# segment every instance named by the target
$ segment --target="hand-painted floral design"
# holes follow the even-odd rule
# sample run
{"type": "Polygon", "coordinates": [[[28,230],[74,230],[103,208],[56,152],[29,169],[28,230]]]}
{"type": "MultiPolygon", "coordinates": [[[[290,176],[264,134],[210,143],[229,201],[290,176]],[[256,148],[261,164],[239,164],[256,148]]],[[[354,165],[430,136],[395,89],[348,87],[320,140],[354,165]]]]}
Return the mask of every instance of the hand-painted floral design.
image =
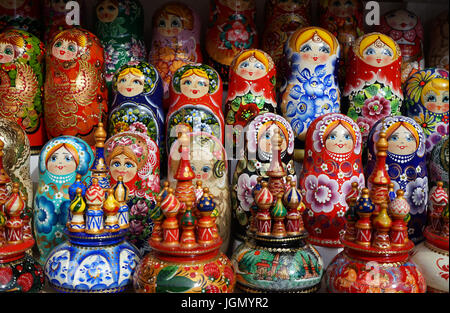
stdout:
{"type": "Polygon", "coordinates": [[[375,122],[387,116],[391,113],[390,106],[390,102],[382,97],[381,97],[377,95],[372,98],[366,100],[362,109],[363,116],[373,122],[375,122]]]}
{"type": "Polygon", "coordinates": [[[35,212],[34,215],[35,226],[38,232],[41,233],[48,234],[52,231],[58,220],[57,215],[55,211],[54,203],[43,196],[36,198],[35,212]]]}
{"type": "Polygon", "coordinates": [[[231,20],[226,23],[219,26],[220,35],[221,43],[219,47],[222,49],[248,49],[252,46],[255,39],[256,32],[249,26],[247,19],[244,16],[239,14],[235,14],[230,17],[231,20]]]}
{"type": "Polygon", "coordinates": [[[410,205],[410,214],[414,215],[423,213],[426,208],[426,202],[428,198],[428,177],[418,178],[417,179],[407,184],[405,192],[405,197],[410,205]]]}
{"type": "Polygon", "coordinates": [[[247,174],[245,173],[239,176],[237,187],[238,185],[237,195],[241,208],[245,211],[249,211],[250,207],[252,206],[254,201],[253,194],[253,189],[257,183],[257,175],[252,175],[251,177],[247,174]]]}
{"type": "Polygon", "coordinates": [[[305,180],[306,197],[306,201],[311,204],[311,209],[316,213],[324,212],[327,213],[333,211],[334,205],[338,203],[340,199],[339,189],[339,185],[335,180],[331,180],[327,175],[322,174],[317,177],[313,175],[309,175],[305,180]]]}

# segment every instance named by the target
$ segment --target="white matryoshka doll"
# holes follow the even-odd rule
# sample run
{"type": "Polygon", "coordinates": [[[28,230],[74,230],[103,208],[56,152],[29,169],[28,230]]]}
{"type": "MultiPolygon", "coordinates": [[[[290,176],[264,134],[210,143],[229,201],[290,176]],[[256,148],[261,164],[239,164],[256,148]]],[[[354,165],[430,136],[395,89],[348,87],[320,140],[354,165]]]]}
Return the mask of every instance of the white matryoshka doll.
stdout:
{"type": "Polygon", "coordinates": [[[424,33],[423,27],[419,17],[414,13],[405,9],[399,9],[386,12],[381,19],[380,24],[377,28],[377,31],[387,35],[397,42],[400,47],[402,56],[402,75],[401,80],[403,84],[406,81],[410,75],[417,71],[421,70],[425,68],[425,61],[423,49],[424,33]]]}
{"type": "Polygon", "coordinates": [[[46,258],[53,248],[64,241],[66,237],[63,232],[68,219],[70,202],[69,188],[76,180],[77,174],[81,175],[81,181],[85,183],[90,174],[90,169],[94,160],[94,155],[92,149],[86,142],[79,138],[71,136],[61,136],[52,139],[43,146],[39,158],[39,182],[34,199],[34,228],[36,243],[40,253],[40,263],[45,262],[46,258]]]}
{"type": "Polygon", "coordinates": [[[379,120],[387,116],[391,116],[400,115],[400,110],[403,98],[403,94],[401,86],[401,51],[398,45],[392,38],[380,33],[369,33],[358,38],[350,51],[350,55],[346,73],[346,84],[343,93],[342,105],[341,112],[352,118],[359,125],[363,139],[363,145],[365,145],[371,127],[379,120]]]}
{"type": "Polygon", "coordinates": [[[345,198],[352,190],[352,183],[357,182],[360,190],[364,187],[365,181],[361,157],[362,151],[362,139],[359,128],[351,118],[339,113],[330,113],[317,118],[308,129],[306,137],[305,156],[303,164],[303,172],[300,178],[300,185],[303,195],[303,200],[306,207],[303,216],[305,227],[309,234],[308,240],[314,245],[335,248],[342,247],[340,237],[345,231],[345,214],[349,208],[345,198]]]}
{"type": "Polygon", "coordinates": [[[127,204],[129,208],[129,233],[127,237],[129,241],[136,245],[139,250],[144,253],[149,251],[148,240],[153,230],[154,223],[152,217],[156,210],[156,198],[160,190],[160,155],[158,146],[154,140],[148,136],[146,126],[139,121],[130,125],[128,130],[117,134],[108,139],[105,144],[105,155],[108,168],[109,166],[111,186],[115,186],[121,176],[124,184],[127,188],[128,192],[128,197],[127,204]]]}
{"type": "MultiPolygon", "coordinates": [[[[193,185],[198,187],[197,183],[201,182],[201,188],[209,187],[209,194],[213,196],[216,204],[215,212],[213,212],[218,229],[219,234],[223,241],[221,250],[225,253],[227,249],[230,239],[231,208],[229,187],[228,180],[228,170],[226,153],[222,143],[215,137],[209,134],[201,132],[186,133],[189,139],[190,163],[196,178],[192,181],[193,185]]],[[[177,183],[174,177],[178,168],[179,162],[181,160],[179,139],[173,145],[169,156],[168,175],[168,179],[174,191],[177,183]]],[[[197,202],[201,198],[202,193],[196,193],[197,202]]],[[[196,187],[197,192],[202,190],[196,187]]]]}
{"type": "Polygon", "coordinates": [[[447,70],[436,68],[429,68],[415,73],[404,83],[404,94],[405,98],[404,105],[404,115],[412,118],[421,126],[426,138],[426,153],[429,155],[434,146],[440,141],[442,137],[449,134],[449,74],[447,70]]]}
{"type": "Polygon", "coordinates": [[[169,99],[170,105],[166,118],[166,137],[167,153],[170,153],[172,144],[178,137],[178,132],[183,129],[189,132],[195,132],[200,131],[208,133],[214,136],[224,143],[224,137],[225,123],[222,108],[222,96],[223,90],[221,78],[216,70],[208,65],[193,63],[180,67],[174,74],[170,88],[170,95],[169,99]]]}
{"type": "MultiPolygon", "coordinates": [[[[246,126],[246,140],[243,158],[238,160],[232,179],[231,202],[232,200],[232,233],[235,241],[232,246],[237,247],[237,243],[245,240],[247,230],[254,224],[257,207],[254,201],[254,195],[253,191],[258,182],[258,177],[262,176],[267,182],[269,178],[268,173],[275,148],[271,140],[277,131],[281,138],[281,161],[283,167],[292,181],[297,181],[293,157],[294,147],[294,133],[289,123],[282,116],[272,113],[265,113],[257,116],[246,126]]],[[[286,188],[290,187],[289,182],[286,181],[286,188]]]]}
{"type": "Polygon", "coordinates": [[[299,29],[291,35],[285,46],[285,56],[289,59],[290,71],[287,81],[282,88],[281,110],[284,117],[289,121],[296,136],[296,160],[303,160],[305,136],[309,126],[314,119],[327,113],[340,111],[340,94],[337,77],[337,70],[340,51],[340,46],[335,36],[325,29],[318,27],[307,27],[299,29]]]}
{"type": "MultiPolygon", "coordinates": [[[[413,119],[403,116],[396,116],[394,117],[387,117],[376,123],[369,134],[368,149],[368,162],[364,172],[368,178],[375,168],[377,151],[376,144],[379,138],[380,132],[385,132],[388,145],[386,161],[387,171],[392,183],[394,183],[394,192],[401,188],[404,192],[404,198],[408,201],[410,208],[409,214],[411,218],[408,223],[408,238],[417,243],[423,240],[423,230],[426,225],[427,218],[428,184],[427,165],[425,155],[425,137],[421,128],[413,119]]],[[[369,184],[368,189],[372,188],[369,184]]]]}
{"type": "Polygon", "coordinates": [[[200,43],[201,22],[197,12],[187,5],[180,2],[169,2],[156,10],[152,18],[153,32],[151,47],[149,54],[149,62],[155,66],[162,78],[164,90],[164,111],[167,112],[169,108],[170,102],[168,102],[170,85],[174,73],[181,67],[189,63],[203,63],[203,58],[200,43]]]}

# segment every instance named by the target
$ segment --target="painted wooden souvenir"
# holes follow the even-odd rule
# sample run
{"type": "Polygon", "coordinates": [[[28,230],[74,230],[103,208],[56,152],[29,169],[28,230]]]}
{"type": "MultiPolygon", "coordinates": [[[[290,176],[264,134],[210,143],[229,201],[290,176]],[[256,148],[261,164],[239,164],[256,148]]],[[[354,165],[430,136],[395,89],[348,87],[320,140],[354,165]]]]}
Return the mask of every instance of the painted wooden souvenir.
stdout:
{"type": "MultiPolygon", "coordinates": [[[[376,144],[379,138],[380,132],[385,132],[387,136],[388,146],[386,162],[387,171],[391,180],[394,185],[394,191],[401,189],[405,192],[404,196],[410,205],[410,220],[408,224],[408,231],[409,237],[415,244],[423,240],[423,230],[426,224],[427,214],[428,185],[429,181],[427,173],[427,164],[425,154],[425,137],[421,128],[415,121],[410,118],[402,116],[395,117],[387,117],[376,123],[369,134],[368,147],[368,162],[365,168],[366,176],[368,176],[374,171],[377,160],[377,149],[376,144]]],[[[368,187],[372,187],[369,182],[368,187]]]]}
{"type": "Polygon", "coordinates": [[[0,32],[9,28],[25,30],[40,38],[42,30],[41,17],[41,3],[37,0],[0,0],[0,32]]]}
{"type": "Polygon", "coordinates": [[[427,158],[429,175],[430,180],[429,182],[431,186],[434,185],[435,182],[442,181],[444,188],[449,188],[449,136],[444,136],[434,147],[432,150],[429,158],[427,158]]]}
{"type": "Polygon", "coordinates": [[[222,242],[214,217],[217,209],[217,201],[207,187],[203,188],[203,193],[197,202],[193,182],[196,176],[191,166],[189,140],[187,133],[182,133],[178,139],[180,144],[180,160],[174,177],[176,181],[176,189],[169,188],[157,197],[158,220],[159,230],[153,232],[149,241],[152,251],[145,256],[139,264],[133,278],[134,290],[139,293],[181,292],[186,293],[233,293],[236,280],[232,263],[220,249],[222,242]]]}
{"type": "Polygon", "coordinates": [[[44,285],[44,277],[42,268],[39,264],[31,255],[31,249],[35,243],[31,233],[31,229],[25,230],[29,223],[26,219],[26,215],[25,211],[27,204],[19,189],[19,183],[13,183],[12,189],[9,189],[7,185],[11,180],[4,169],[2,163],[4,142],[0,140],[0,292],[39,292],[44,285]]]}
{"type": "Polygon", "coordinates": [[[425,68],[425,61],[423,49],[424,33],[423,27],[419,17],[414,13],[405,9],[399,9],[386,12],[381,19],[380,24],[377,28],[377,31],[387,35],[397,42],[401,50],[402,59],[401,70],[402,74],[401,79],[402,84],[407,80],[410,75],[425,68]]]}
{"type": "Polygon", "coordinates": [[[304,228],[304,224],[301,215],[303,210],[301,192],[296,186],[296,181],[291,180],[286,187],[285,181],[289,180],[286,169],[282,166],[281,156],[283,141],[281,132],[275,132],[270,139],[272,146],[272,157],[267,175],[269,181],[263,181],[264,177],[260,176],[261,186],[253,189],[255,203],[257,212],[247,234],[249,238],[236,249],[232,258],[237,274],[237,286],[240,291],[247,292],[314,292],[319,288],[323,270],[323,262],[317,250],[306,241],[308,235],[304,228]]]}
{"type": "Polygon", "coordinates": [[[345,72],[347,67],[349,52],[356,40],[358,38],[364,34],[364,26],[363,17],[364,13],[363,8],[363,2],[360,0],[321,0],[319,3],[319,14],[320,26],[328,30],[336,36],[341,46],[341,54],[339,62],[339,83],[344,86],[345,82],[345,72]]]}
{"type": "Polygon", "coordinates": [[[299,143],[296,149],[296,159],[301,161],[304,153],[303,146],[307,129],[313,120],[318,117],[331,112],[339,112],[340,106],[340,93],[337,78],[337,71],[340,49],[339,44],[335,36],[325,29],[317,27],[307,27],[299,29],[292,34],[285,46],[285,56],[289,59],[290,67],[290,72],[287,78],[287,82],[282,89],[281,111],[283,115],[290,123],[295,134],[296,138],[299,143]]]}
{"type": "Polygon", "coordinates": [[[433,148],[440,140],[444,136],[449,135],[449,74],[446,70],[434,68],[428,68],[412,75],[404,85],[404,89],[405,101],[404,100],[405,111],[404,115],[411,117],[421,126],[426,138],[426,150],[428,157],[433,148]]]}
{"type": "Polygon", "coordinates": [[[12,188],[12,183],[19,183],[20,194],[26,199],[25,201],[27,204],[26,210],[33,208],[33,183],[30,174],[30,160],[31,154],[29,141],[25,132],[20,125],[13,121],[8,119],[0,119],[0,140],[4,143],[3,150],[3,166],[11,181],[8,185],[10,191],[12,188]]]}
{"type": "Polygon", "coordinates": [[[162,106],[163,89],[161,79],[156,69],[151,65],[144,61],[130,63],[121,67],[115,75],[112,88],[114,93],[110,97],[112,98],[108,120],[109,124],[109,129],[108,134],[112,136],[121,132],[128,130],[131,125],[137,122],[142,123],[147,129],[147,134],[160,147],[164,147],[164,136],[165,130],[164,126],[165,118],[162,106]]]}
{"type": "MultiPolygon", "coordinates": [[[[42,11],[44,23],[43,37],[42,38],[43,42],[47,44],[56,34],[62,31],[75,26],[81,26],[79,25],[68,25],[66,21],[66,16],[69,12],[66,8],[68,1],[66,0],[43,0],[41,4],[43,6],[42,11]]],[[[85,4],[85,0],[76,0],[80,7],[80,12],[84,12],[85,4]]],[[[79,16],[80,20],[80,24],[83,25],[84,17],[84,13],[79,16]]]]}
{"type": "Polygon", "coordinates": [[[143,33],[144,23],[144,10],[139,0],[98,0],[96,7],[95,32],[103,46],[105,54],[105,78],[110,94],[112,91],[112,86],[115,73],[124,65],[131,61],[140,61],[146,58],[146,50],[143,33]]]}
{"type": "MultiPolygon", "coordinates": [[[[221,248],[222,252],[226,253],[230,239],[231,211],[230,193],[228,181],[228,162],[226,153],[222,143],[215,137],[209,134],[200,132],[186,133],[190,141],[190,163],[195,175],[193,182],[195,186],[201,181],[200,193],[196,197],[197,200],[201,198],[203,188],[208,188],[210,193],[214,198],[216,202],[216,208],[215,221],[218,228],[219,234],[223,241],[221,248]]],[[[174,190],[176,181],[174,177],[181,158],[179,152],[180,144],[178,140],[173,143],[169,157],[167,180],[171,183],[171,186],[174,190]]]]}
{"type": "Polygon", "coordinates": [[[343,93],[342,105],[341,112],[352,118],[358,125],[361,131],[364,143],[366,142],[371,127],[379,120],[387,116],[391,116],[400,115],[400,111],[403,99],[403,93],[401,87],[401,51],[397,43],[391,38],[380,33],[369,33],[358,38],[350,51],[350,55],[346,73],[346,84],[343,93]]]}
{"type": "Polygon", "coordinates": [[[129,289],[134,271],[141,257],[137,248],[124,238],[129,229],[119,226],[121,204],[119,200],[122,192],[116,193],[114,187],[106,191],[98,184],[97,178],[91,177],[92,184],[87,188],[84,198],[82,194],[82,189],[78,188],[75,197],[70,203],[71,216],[67,223],[65,234],[69,237],[66,241],[56,247],[50,252],[44,267],[45,275],[50,286],[57,291],[67,293],[117,293],[129,289]]]}
{"type": "Polygon", "coordinates": [[[448,277],[449,259],[449,236],[448,232],[449,228],[448,213],[448,193],[444,190],[442,181],[438,181],[437,186],[430,189],[430,212],[428,222],[424,232],[425,241],[415,247],[411,254],[411,259],[422,269],[427,285],[427,292],[434,293],[449,293],[448,277]]]}
{"type": "Polygon", "coordinates": [[[340,113],[330,113],[316,119],[310,126],[306,135],[305,157],[303,164],[303,174],[300,179],[300,185],[304,193],[304,201],[306,209],[303,215],[305,222],[305,227],[309,234],[309,242],[319,246],[332,247],[342,247],[340,236],[345,232],[345,214],[348,210],[348,206],[345,200],[347,195],[352,189],[352,183],[357,182],[361,189],[365,182],[361,157],[362,151],[362,138],[358,127],[352,119],[340,113]]]}
{"type": "Polygon", "coordinates": [[[443,12],[433,19],[428,36],[434,39],[429,41],[429,46],[428,50],[426,54],[427,59],[426,66],[431,67],[443,68],[449,71],[449,23],[448,18],[449,12],[448,10],[443,12]]]}
{"type": "Polygon", "coordinates": [[[153,31],[152,42],[149,57],[149,62],[155,66],[162,78],[164,89],[164,112],[168,111],[170,104],[168,100],[171,81],[174,73],[181,67],[189,63],[203,63],[203,58],[200,43],[201,20],[197,12],[187,5],[180,2],[169,2],[156,10],[152,18],[153,24],[153,31]]]}
{"type": "Polygon", "coordinates": [[[325,275],[325,284],[328,292],[335,293],[424,293],[426,289],[426,283],[421,268],[411,260],[409,253],[414,247],[413,241],[409,240],[405,219],[409,212],[410,208],[405,198],[403,190],[398,190],[394,199],[390,201],[389,192],[390,179],[386,167],[386,160],[388,145],[386,133],[381,132],[377,144],[377,156],[376,169],[366,180],[372,184],[371,190],[364,188],[359,192],[357,186],[351,191],[347,200],[351,214],[346,215],[349,221],[356,219],[356,223],[347,224],[353,229],[354,236],[348,236],[347,231],[341,239],[345,249],[334,257],[327,269],[325,275]]]}
{"type": "MultiPolygon", "coordinates": [[[[253,190],[258,181],[258,177],[262,177],[267,181],[271,161],[273,157],[271,137],[279,131],[283,140],[282,144],[281,161],[287,172],[288,177],[293,181],[297,181],[293,157],[294,147],[294,133],[289,123],[282,116],[272,113],[266,113],[257,116],[248,124],[246,132],[246,142],[243,157],[237,161],[236,167],[232,179],[231,201],[232,205],[232,233],[235,241],[240,242],[244,241],[247,237],[247,232],[254,220],[257,209],[254,200],[254,195],[253,190]]],[[[287,186],[289,181],[285,181],[287,186]]],[[[235,247],[239,243],[234,243],[235,247]]]]}
{"type": "Polygon", "coordinates": [[[84,140],[71,136],[60,136],[49,141],[44,146],[39,157],[39,183],[35,194],[33,206],[34,210],[33,215],[34,229],[34,233],[37,245],[40,254],[39,263],[44,264],[47,257],[53,248],[65,240],[64,230],[69,214],[70,198],[68,192],[69,187],[76,181],[76,175],[80,173],[82,182],[85,182],[91,166],[94,160],[94,156],[91,148],[84,140]]]}
{"type": "Polygon", "coordinates": [[[200,131],[208,133],[216,137],[223,143],[224,139],[225,122],[222,107],[222,96],[223,90],[221,78],[216,70],[209,66],[204,64],[197,64],[193,63],[181,67],[174,74],[170,88],[170,107],[166,117],[166,146],[169,154],[172,145],[178,136],[177,132],[183,129],[187,132],[193,132],[200,131]]]}
{"type": "Polygon", "coordinates": [[[208,25],[206,35],[206,51],[208,59],[207,63],[217,70],[222,78],[225,84],[228,82],[229,68],[235,56],[243,50],[254,48],[258,48],[259,40],[255,23],[256,7],[256,0],[210,0],[210,12],[208,25]]]}
{"type": "Polygon", "coordinates": [[[94,145],[94,128],[101,121],[106,124],[107,102],[108,95],[103,72],[104,68],[104,52],[101,44],[97,37],[91,33],[80,28],[72,28],[59,33],[53,38],[48,46],[46,60],[47,69],[44,87],[44,119],[48,137],[52,138],[64,135],[77,136],[83,139],[92,146],[94,145]]]}
{"type": "Polygon", "coordinates": [[[226,124],[234,127],[232,142],[239,142],[244,127],[258,115],[269,112],[275,113],[277,108],[276,93],[276,69],[271,57],[263,51],[258,49],[249,49],[241,52],[236,56],[231,64],[227,98],[225,108],[226,120],[226,124]]]}
{"type": "Polygon", "coordinates": [[[46,141],[46,135],[44,127],[43,110],[43,104],[44,62],[44,45],[37,37],[27,32],[20,30],[9,30],[0,34],[0,118],[6,118],[16,121],[24,129],[28,136],[33,154],[39,154],[40,150],[46,141]]]}
{"type": "Polygon", "coordinates": [[[284,53],[283,48],[290,35],[298,29],[302,27],[306,27],[310,25],[310,18],[311,0],[265,0],[265,21],[263,35],[261,39],[261,49],[269,54],[272,58],[275,64],[277,71],[277,88],[280,87],[283,80],[288,74],[288,70],[287,63],[283,57],[284,53]]]}
{"type": "Polygon", "coordinates": [[[153,218],[156,211],[156,197],[160,191],[160,154],[158,145],[149,135],[145,125],[139,122],[132,123],[128,130],[117,134],[108,139],[105,144],[106,149],[105,153],[107,166],[109,167],[111,179],[111,184],[115,185],[121,176],[127,191],[127,198],[126,202],[129,208],[129,233],[126,238],[140,250],[142,254],[149,251],[148,240],[152,232],[154,225],[153,218]]]}

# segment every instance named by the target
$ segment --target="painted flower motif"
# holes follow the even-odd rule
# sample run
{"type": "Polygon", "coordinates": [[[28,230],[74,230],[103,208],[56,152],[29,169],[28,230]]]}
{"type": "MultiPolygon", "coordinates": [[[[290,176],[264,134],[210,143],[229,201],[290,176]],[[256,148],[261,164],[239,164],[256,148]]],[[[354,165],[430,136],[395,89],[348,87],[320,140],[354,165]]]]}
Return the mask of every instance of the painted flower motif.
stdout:
{"type": "Polygon", "coordinates": [[[149,209],[145,201],[141,199],[140,199],[131,207],[130,212],[132,215],[137,216],[146,216],[148,212],[149,209]]]}
{"type": "Polygon", "coordinates": [[[417,166],[416,169],[416,173],[419,173],[417,174],[421,173],[422,170],[421,166],[417,166]]]}
{"type": "Polygon", "coordinates": [[[316,234],[321,234],[322,232],[323,231],[319,228],[315,228],[314,231],[316,234]]]}
{"type": "Polygon", "coordinates": [[[403,181],[407,181],[408,179],[407,175],[406,174],[402,174],[401,176],[400,174],[400,180],[403,181]]]}
{"type": "Polygon", "coordinates": [[[361,117],[358,117],[356,122],[358,126],[360,129],[362,135],[364,136],[368,136],[369,130],[370,132],[371,127],[373,124],[373,122],[368,123],[370,122],[368,120],[361,117]]]}
{"type": "Polygon", "coordinates": [[[238,189],[237,196],[241,206],[244,211],[249,211],[250,207],[252,206],[254,201],[253,194],[253,190],[255,186],[257,183],[257,175],[252,175],[251,177],[247,174],[245,173],[241,175],[240,176],[238,180],[238,189]]]}
{"type": "Polygon", "coordinates": [[[47,269],[48,275],[51,277],[55,277],[59,275],[63,270],[62,265],[61,263],[69,258],[64,254],[59,256],[54,256],[48,260],[46,267],[47,269]]]}
{"type": "Polygon", "coordinates": [[[38,232],[48,234],[50,233],[57,222],[57,215],[55,214],[55,210],[54,203],[46,198],[42,196],[36,199],[35,212],[34,216],[35,216],[34,220],[35,226],[38,232]]]}
{"type": "Polygon", "coordinates": [[[321,168],[323,171],[327,171],[328,169],[328,165],[327,164],[323,164],[322,163],[321,168]]]}
{"type": "Polygon", "coordinates": [[[310,204],[313,211],[317,213],[323,212],[327,213],[332,211],[335,204],[339,202],[340,195],[338,191],[339,187],[338,183],[334,180],[332,180],[326,175],[322,174],[317,177],[312,175],[308,176],[305,181],[306,197],[306,201],[310,204]]]}
{"type": "Polygon", "coordinates": [[[356,163],[353,164],[353,168],[356,172],[358,169],[358,164],[356,163]]]}
{"type": "Polygon", "coordinates": [[[348,207],[346,200],[347,196],[352,192],[352,183],[357,182],[359,187],[359,188],[363,188],[365,185],[365,178],[363,174],[362,173],[358,176],[353,176],[348,180],[343,183],[341,187],[341,191],[340,204],[344,207],[348,207]]]}
{"type": "Polygon", "coordinates": [[[344,178],[345,174],[341,171],[339,171],[338,175],[336,176],[340,179],[344,178]]]}
{"type": "Polygon", "coordinates": [[[371,120],[371,121],[375,122],[379,120],[384,117],[388,116],[391,113],[390,102],[384,98],[377,95],[373,97],[366,100],[362,109],[363,116],[367,119],[371,120]]]}
{"type": "Polygon", "coordinates": [[[106,269],[108,268],[106,263],[100,256],[96,256],[95,260],[93,262],[87,263],[80,270],[81,273],[85,275],[84,278],[87,282],[93,285],[101,284],[105,284],[105,280],[112,280],[111,273],[106,269]]]}
{"type": "Polygon", "coordinates": [[[436,122],[433,116],[425,113],[419,113],[418,115],[414,116],[414,120],[421,126],[424,133],[427,136],[431,135],[435,130],[436,122]]]}
{"type": "Polygon", "coordinates": [[[144,229],[144,225],[143,225],[142,221],[133,219],[132,221],[131,219],[129,224],[130,226],[129,230],[131,235],[137,235],[141,234],[144,229]]]}
{"type": "Polygon", "coordinates": [[[259,114],[260,110],[257,105],[256,103],[247,103],[246,105],[242,104],[240,106],[238,110],[235,115],[235,123],[236,125],[240,125],[244,127],[257,115],[259,114]]]}
{"type": "Polygon", "coordinates": [[[426,204],[428,197],[428,177],[418,178],[417,179],[407,184],[405,191],[405,197],[410,205],[410,211],[411,215],[420,214],[424,212],[426,208],[426,204]]]}
{"type": "Polygon", "coordinates": [[[246,29],[244,25],[240,22],[239,21],[235,21],[232,25],[231,29],[227,31],[226,35],[226,39],[231,42],[244,42],[248,40],[249,38],[249,34],[246,29]]]}
{"type": "Polygon", "coordinates": [[[413,75],[410,76],[405,87],[406,95],[416,103],[420,102],[420,97],[422,93],[423,88],[427,83],[429,81],[433,78],[434,74],[434,70],[428,70],[426,71],[421,71],[417,72],[413,75]]]}
{"type": "Polygon", "coordinates": [[[345,229],[341,229],[339,232],[340,237],[341,236],[345,234],[345,229]]]}
{"type": "Polygon", "coordinates": [[[339,210],[341,211],[339,211],[335,214],[339,217],[343,217],[345,215],[345,211],[339,210]]]}

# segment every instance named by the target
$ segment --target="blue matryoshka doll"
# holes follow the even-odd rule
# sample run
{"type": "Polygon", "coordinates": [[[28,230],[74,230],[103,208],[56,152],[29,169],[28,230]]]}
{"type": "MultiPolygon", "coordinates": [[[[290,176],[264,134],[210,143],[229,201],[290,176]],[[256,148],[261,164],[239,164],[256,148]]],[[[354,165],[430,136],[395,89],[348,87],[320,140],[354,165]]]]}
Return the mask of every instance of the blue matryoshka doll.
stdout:
{"type": "Polygon", "coordinates": [[[85,181],[90,174],[89,170],[92,165],[94,158],[93,152],[90,146],[82,139],[72,136],[62,136],[49,140],[42,149],[39,158],[39,182],[34,200],[34,210],[33,214],[35,238],[40,254],[39,262],[43,263],[51,250],[66,239],[63,233],[68,218],[70,202],[69,192],[69,188],[76,180],[77,174],[81,175],[81,181],[85,181]]]}
{"type": "Polygon", "coordinates": [[[410,239],[415,243],[420,242],[423,238],[422,232],[426,224],[427,218],[428,183],[426,157],[425,156],[425,136],[421,128],[413,119],[403,116],[397,116],[393,117],[387,117],[379,121],[374,125],[369,134],[368,149],[368,163],[366,169],[366,177],[369,177],[374,169],[376,162],[376,145],[381,131],[385,132],[388,144],[386,163],[389,176],[394,186],[394,192],[401,188],[404,192],[404,196],[407,200],[410,206],[410,219],[408,223],[408,234],[410,239]]]}
{"type": "Polygon", "coordinates": [[[108,135],[112,136],[120,132],[128,131],[130,126],[134,123],[139,122],[146,126],[148,135],[161,147],[164,143],[164,121],[165,119],[162,107],[163,87],[161,78],[154,66],[144,61],[130,62],[126,65],[122,66],[115,76],[113,82],[113,89],[114,93],[111,105],[111,109],[109,117],[109,124],[108,135]]]}

